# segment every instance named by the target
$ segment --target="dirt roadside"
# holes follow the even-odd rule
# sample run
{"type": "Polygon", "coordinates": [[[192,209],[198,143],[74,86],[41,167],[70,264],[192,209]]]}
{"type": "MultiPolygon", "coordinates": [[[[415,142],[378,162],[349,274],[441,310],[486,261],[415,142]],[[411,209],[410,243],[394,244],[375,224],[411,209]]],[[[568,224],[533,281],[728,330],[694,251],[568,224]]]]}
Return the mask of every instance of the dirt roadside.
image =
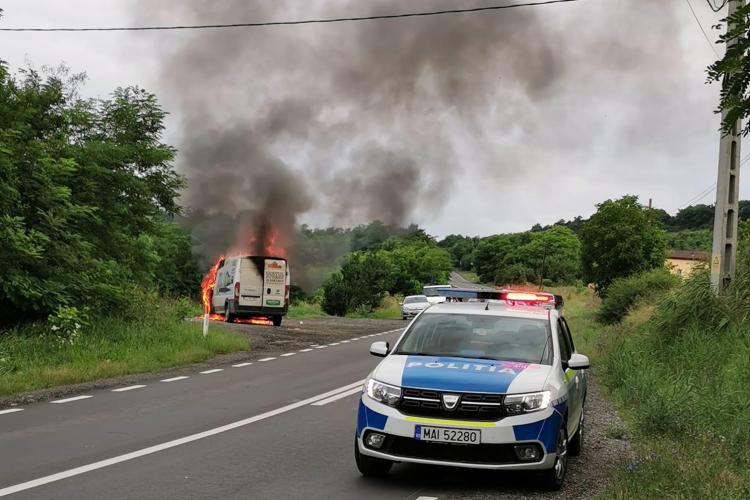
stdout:
{"type": "Polygon", "coordinates": [[[0,398],[0,409],[69,396],[97,389],[104,389],[120,385],[136,384],[151,380],[195,372],[198,369],[205,369],[237,362],[256,359],[306,347],[312,344],[323,344],[369,334],[392,330],[406,326],[406,322],[398,320],[382,320],[352,319],[331,317],[327,318],[293,319],[285,318],[283,325],[279,327],[213,322],[209,328],[228,328],[248,338],[251,346],[250,351],[242,351],[218,356],[203,362],[174,368],[159,372],[142,373],[44,389],[0,398]]]}

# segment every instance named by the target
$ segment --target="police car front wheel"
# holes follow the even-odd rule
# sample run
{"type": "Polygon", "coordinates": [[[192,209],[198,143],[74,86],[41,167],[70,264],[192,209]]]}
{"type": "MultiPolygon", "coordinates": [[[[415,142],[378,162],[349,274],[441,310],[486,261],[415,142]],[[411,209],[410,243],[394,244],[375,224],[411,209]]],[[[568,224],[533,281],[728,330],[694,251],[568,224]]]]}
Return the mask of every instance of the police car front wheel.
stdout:
{"type": "Polygon", "coordinates": [[[567,471],[568,459],[568,455],[567,451],[568,441],[566,426],[565,422],[563,422],[557,436],[557,440],[555,460],[553,467],[550,469],[542,471],[542,480],[546,489],[554,491],[561,489],[564,482],[567,471]]]}
{"type": "Polygon", "coordinates": [[[394,462],[360,454],[358,442],[355,437],[354,448],[355,446],[355,460],[358,469],[363,476],[384,476],[389,472],[394,462]]]}

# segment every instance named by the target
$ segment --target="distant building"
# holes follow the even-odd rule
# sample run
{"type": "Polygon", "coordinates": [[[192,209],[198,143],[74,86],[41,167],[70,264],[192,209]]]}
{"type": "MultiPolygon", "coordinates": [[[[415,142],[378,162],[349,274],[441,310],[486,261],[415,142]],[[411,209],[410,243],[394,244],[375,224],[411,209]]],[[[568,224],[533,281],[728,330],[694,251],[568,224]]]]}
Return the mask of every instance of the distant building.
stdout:
{"type": "Polygon", "coordinates": [[[710,256],[708,252],[693,250],[673,250],[668,253],[666,264],[668,269],[676,275],[686,277],[692,274],[696,268],[707,265],[710,256]]]}

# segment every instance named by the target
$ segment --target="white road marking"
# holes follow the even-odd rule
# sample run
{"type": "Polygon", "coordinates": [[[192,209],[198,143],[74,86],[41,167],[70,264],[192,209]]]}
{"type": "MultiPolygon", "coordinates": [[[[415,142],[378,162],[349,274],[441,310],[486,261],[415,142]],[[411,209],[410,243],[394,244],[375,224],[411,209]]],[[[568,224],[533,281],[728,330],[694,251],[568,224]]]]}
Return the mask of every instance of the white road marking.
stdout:
{"type": "Polygon", "coordinates": [[[182,380],[189,378],[188,376],[179,376],[171,378],[161,380],[161,382],[172,382],[182,380]]]}
{"type": "Polygon", "coordinates": [[[220,372],[224,370],[220,368],[216,368],[218,369],[211,369],[199,372],[201,373],[199,374],[210,374],[220,372]]]}
{"type": "Polygon", "coordinates": [[[319,345],[321,346],[316,346],[315,349],[323,349],[329,347],[326,345],[319,345]]]}
{"type": "Polygon", "coordinates": [[[362,388],[360,387],[356,387],[352,389],[344,392],[343,392],[322,400],[312,403],[313,406],[322,406],[335,401],[361,392],[362,388]]]}
{"type": "Polygon", "coordinates": [[[276,357],[269,357],[267,358],[259,359],[258,362],[265,362],[277,359],[276,357]]]}
{"type": "Polygon", "coordinates": [[[328,344],[330,346],[336,346],[341,344],[339,342],[336,342],[328,344]]]}
{"type": "Polygon", "coordinates": [[[347,343],[351,342],[349,341],[351,340],[342,340],[341,342],[342,344],[347,343]]]}
{"type": "Polygon", "coordinates": [[[146,387],[146,385],[132,385],[134,386],[129,386],[116,389],[113,389],[112,392],[124,392],[141,388],[146,387]]]}
{"type": "Polygon", "coordinates": [[[296,352],[291,352],[287,353],[281,354],[281,357],[287,357],[292,356],[296,354],[296,352]]]}
{"type": "Polygon", "coordinates": [[[232,365],[232,367],[239,368],[251,365],[254,364],[251,362],[243,362],[245,363],[240,363],[232,365]]]}
{"type": "Polygon", "coordinates": [[[79,396],[63,399],[50,401],[50,403],[61,404],[72,402],[80,400],[92,398],[94,396],[90,395],[81,395],[83,396],[79,396]]]}
{"type": "Polygon", "coordinates": [[[419,496],[421,497],[417,497],[416,500],[438,500],[438,497],[433,497],[423,496],[419,496]]]}
{"type": "Polygon", "coordinates": [[[304,349],[302,349],[298,352],[309,352],[313,350],[312,348],[308,348],[304,349]]]}
{"type": "Polygon", "coordinates": [[[330,396],[363,384],[365,379],[347,385],[264,413],[205,431],[114,457],[64,471],[0,489],[0,497],[9,495],[68,478],[131,460],[152,454],[242,427],[263,420],[294,410],[330,396]]]}
{"type": "Polygon", "coordinates": [[[11,408],[13,409],[0,410],[0,415],[4,414],[8,414],[18,412],[23,411],[23,409],[17,408],[11,408]]]}

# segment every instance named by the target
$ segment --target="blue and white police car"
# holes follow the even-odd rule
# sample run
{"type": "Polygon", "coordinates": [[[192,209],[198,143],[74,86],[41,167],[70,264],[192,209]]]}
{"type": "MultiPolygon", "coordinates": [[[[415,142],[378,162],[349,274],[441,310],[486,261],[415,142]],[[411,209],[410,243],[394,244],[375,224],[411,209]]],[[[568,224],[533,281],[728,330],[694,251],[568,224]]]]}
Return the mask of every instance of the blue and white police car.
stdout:
{"type": "Polygon", "coordinates": [[[501,301],[485,303],[445,303],[431,306],[415,318],[392,348],[385,342],[373,342],[369,352],[384,358],[367,379],[360,399],[356,432],[355,455],[357,467],[364,476],[386,475],[395,461],[483,469],[538,470],[547,489],[559,489],[566,477],[568,456],[581,453],[584,433],[584,406],[587,387],[586,371],[590,359],[576,352],[566,320],[557,309],[501,301]]]}

